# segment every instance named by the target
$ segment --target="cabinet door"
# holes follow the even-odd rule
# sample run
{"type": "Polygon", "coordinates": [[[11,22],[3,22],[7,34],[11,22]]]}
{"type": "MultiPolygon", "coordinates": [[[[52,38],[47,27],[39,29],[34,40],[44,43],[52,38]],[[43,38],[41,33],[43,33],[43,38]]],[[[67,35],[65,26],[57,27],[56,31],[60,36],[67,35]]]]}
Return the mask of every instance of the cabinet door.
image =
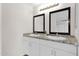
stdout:
{"type": "Polygon", "coordinates": [[[27,37],[23,37],[22,44],[22,50],[23,48],[22,53],[24,56],[25,54],[29,55],[30,48],[29,47],[29,39],[31,39],[27,37]]]}
{"type": "Polygon", "coordinates": [[[55,49],[55,55],[58,56],[75,56],[75,54],[73,53],[62,50],[59,50],[55,49]]]}
{"type": "Polygon", "coordinates": [[[79,54],[79,45],[77,49],[78,49],[77,51],[78,53],[77,53],[79,57],[79,54]]]}
{"type": "Polygon", "coordinates": [[[55,54],[55,53],[54,49],[50,49],[52,48],[46,46],[40,45],[40,56],[54,56],[55,54]]]}
{"type": "Polygon", "coordinates": [[[39,39],[33,38],[31,38],[29,43],[30,47],[30,56],[39,56],[39,39]]]}

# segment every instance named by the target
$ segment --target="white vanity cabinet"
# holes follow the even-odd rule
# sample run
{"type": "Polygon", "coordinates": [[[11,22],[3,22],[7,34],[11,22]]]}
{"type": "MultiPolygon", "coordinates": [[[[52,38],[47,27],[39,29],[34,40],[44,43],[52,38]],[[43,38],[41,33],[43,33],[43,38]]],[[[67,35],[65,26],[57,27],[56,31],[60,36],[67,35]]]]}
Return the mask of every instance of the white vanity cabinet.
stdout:
{"type": "Polygon", "coordinates": [[[67,51],[61,50],[62,49],[53,48],[41,45],[40,50],[40,56],[74,56],[76,55],[67,51]]]}
{"type": "Polygon", "coordinates": [[[39,39],[28,37],[24,37],[23,40],[23,46],[22,44],[23,48],[23,54],[26,54],[30,56],[38,56],[39,54],[39,39]]]}
{"type": "Polygon", "coordinates": [[[79,55],[79,44],[77,50],[78,48],[78,57],[79,55]]]}
{"type": "Polygon", "coordinates": [[[76,54],[76,46],[67,44],[61,43],[50,41],[44,40],[40,40],[40,46],[41,44],[40,51],[40,55],[44,56],[42,55],[46,56],[44,55],[53,56],[75,56],[76,54]]]}
{"type": "Polygon", "coordinates": [[[29,54],[29,56],[76,56],[77,54],[76,54],[76,46],[75,45],[65,44],[65,43],[54,42],[54,41],[45,40],[45,39],[38,39],[38,38],[26,37],[26,38],[24,37],[25,42],[24,42],[25,49],[26,51],[25,52],[26,54],[29,54]],[[25,43],[26,42],[26,43],[25,43]]]}
{"type": "Polygon", "coordinates": [[[34,38],[30,38],[29,43],[30,53],[29,51],[30,54],[28,55],[33,56],[39,56],[39,39],[34,38]]]}
{"type": "Polygon", "coordinates": [[[56,49],[55,48],[55,52],[56,56],[74,56],[76,55],[67,51],[56,49]]]}
{"type": "Polygon", "coordinates": [[[23,37],[22,43],[23,55],[27,54],[28,56],[30,53],[30,47],[28,46],[30,46],[29,42],[30,38],[28,37],[23,37]]]}
{"type": "Polygon", "coordinates": [[[40,51],[39,49],[40,53],[39,52],[40,56],[55,56],[55,52],[54,48],[51,48],[45,45],[41,45],[40,43],[40,51]]]}

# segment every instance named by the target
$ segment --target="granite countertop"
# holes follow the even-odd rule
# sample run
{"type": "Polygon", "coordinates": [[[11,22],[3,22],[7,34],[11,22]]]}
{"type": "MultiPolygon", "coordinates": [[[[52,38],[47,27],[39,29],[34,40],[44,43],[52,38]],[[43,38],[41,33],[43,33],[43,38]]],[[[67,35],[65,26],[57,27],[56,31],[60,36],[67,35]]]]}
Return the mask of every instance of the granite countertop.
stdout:
{"type": "MultiPolygon", "coordinates": [[[[33,33],[24,33],[23,36],[26,37],[38,38],[39,39],[51,41],[56,42],[67,44],[78,45],[78,42],[75,36],[63,35],[59,35],[56,37],[63,37],[67,39],[65,40],[55,40],[47,38],[46,36],[55,36],[57,35],[52,35],[42,34],[38,34],[41,35],[36,37],[34,36],[30,36],[30,34],[35,34],[33,33]]],[[[36,35],[38,35],[37,33],[36,35]]]]}

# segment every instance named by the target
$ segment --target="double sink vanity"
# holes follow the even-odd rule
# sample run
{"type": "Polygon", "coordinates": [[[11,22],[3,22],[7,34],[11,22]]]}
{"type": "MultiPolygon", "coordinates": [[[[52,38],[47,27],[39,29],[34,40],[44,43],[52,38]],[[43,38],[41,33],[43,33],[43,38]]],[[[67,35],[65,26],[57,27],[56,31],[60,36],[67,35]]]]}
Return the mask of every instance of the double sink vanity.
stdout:
{"type": "Polygon", "coordinates": [[[30,56],[78,56],[78,44],[77,39],[73,36],[62,35],[64,36],[60,35],[55,36],[57,35],[53,35],[39,34],[28,33],[26,34],[27,33],[23,34],[24,39],[23,40],[23,44],[25,48],[24,50],[27,51],[24,53],[30,56]]]}

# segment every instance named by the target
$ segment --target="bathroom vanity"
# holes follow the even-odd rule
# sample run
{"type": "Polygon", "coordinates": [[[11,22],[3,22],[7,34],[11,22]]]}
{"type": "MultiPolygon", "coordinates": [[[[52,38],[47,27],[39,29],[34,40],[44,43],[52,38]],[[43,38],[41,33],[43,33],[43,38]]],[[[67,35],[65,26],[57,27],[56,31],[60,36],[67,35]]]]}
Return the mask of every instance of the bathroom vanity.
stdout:
{"type": "Polygon", "coordinates": [[[76,38],[73,36],[58,36],[54,35],[50,36],[52,35],[41,34],[37,34],[27,33],[28,34],[23,34],[23,43],[25,55],[26,54],[30,56],[77,56],[78,54],[78,46],[76,38]],[[57,39],[58,38],[60,39],[57,39]]]}

